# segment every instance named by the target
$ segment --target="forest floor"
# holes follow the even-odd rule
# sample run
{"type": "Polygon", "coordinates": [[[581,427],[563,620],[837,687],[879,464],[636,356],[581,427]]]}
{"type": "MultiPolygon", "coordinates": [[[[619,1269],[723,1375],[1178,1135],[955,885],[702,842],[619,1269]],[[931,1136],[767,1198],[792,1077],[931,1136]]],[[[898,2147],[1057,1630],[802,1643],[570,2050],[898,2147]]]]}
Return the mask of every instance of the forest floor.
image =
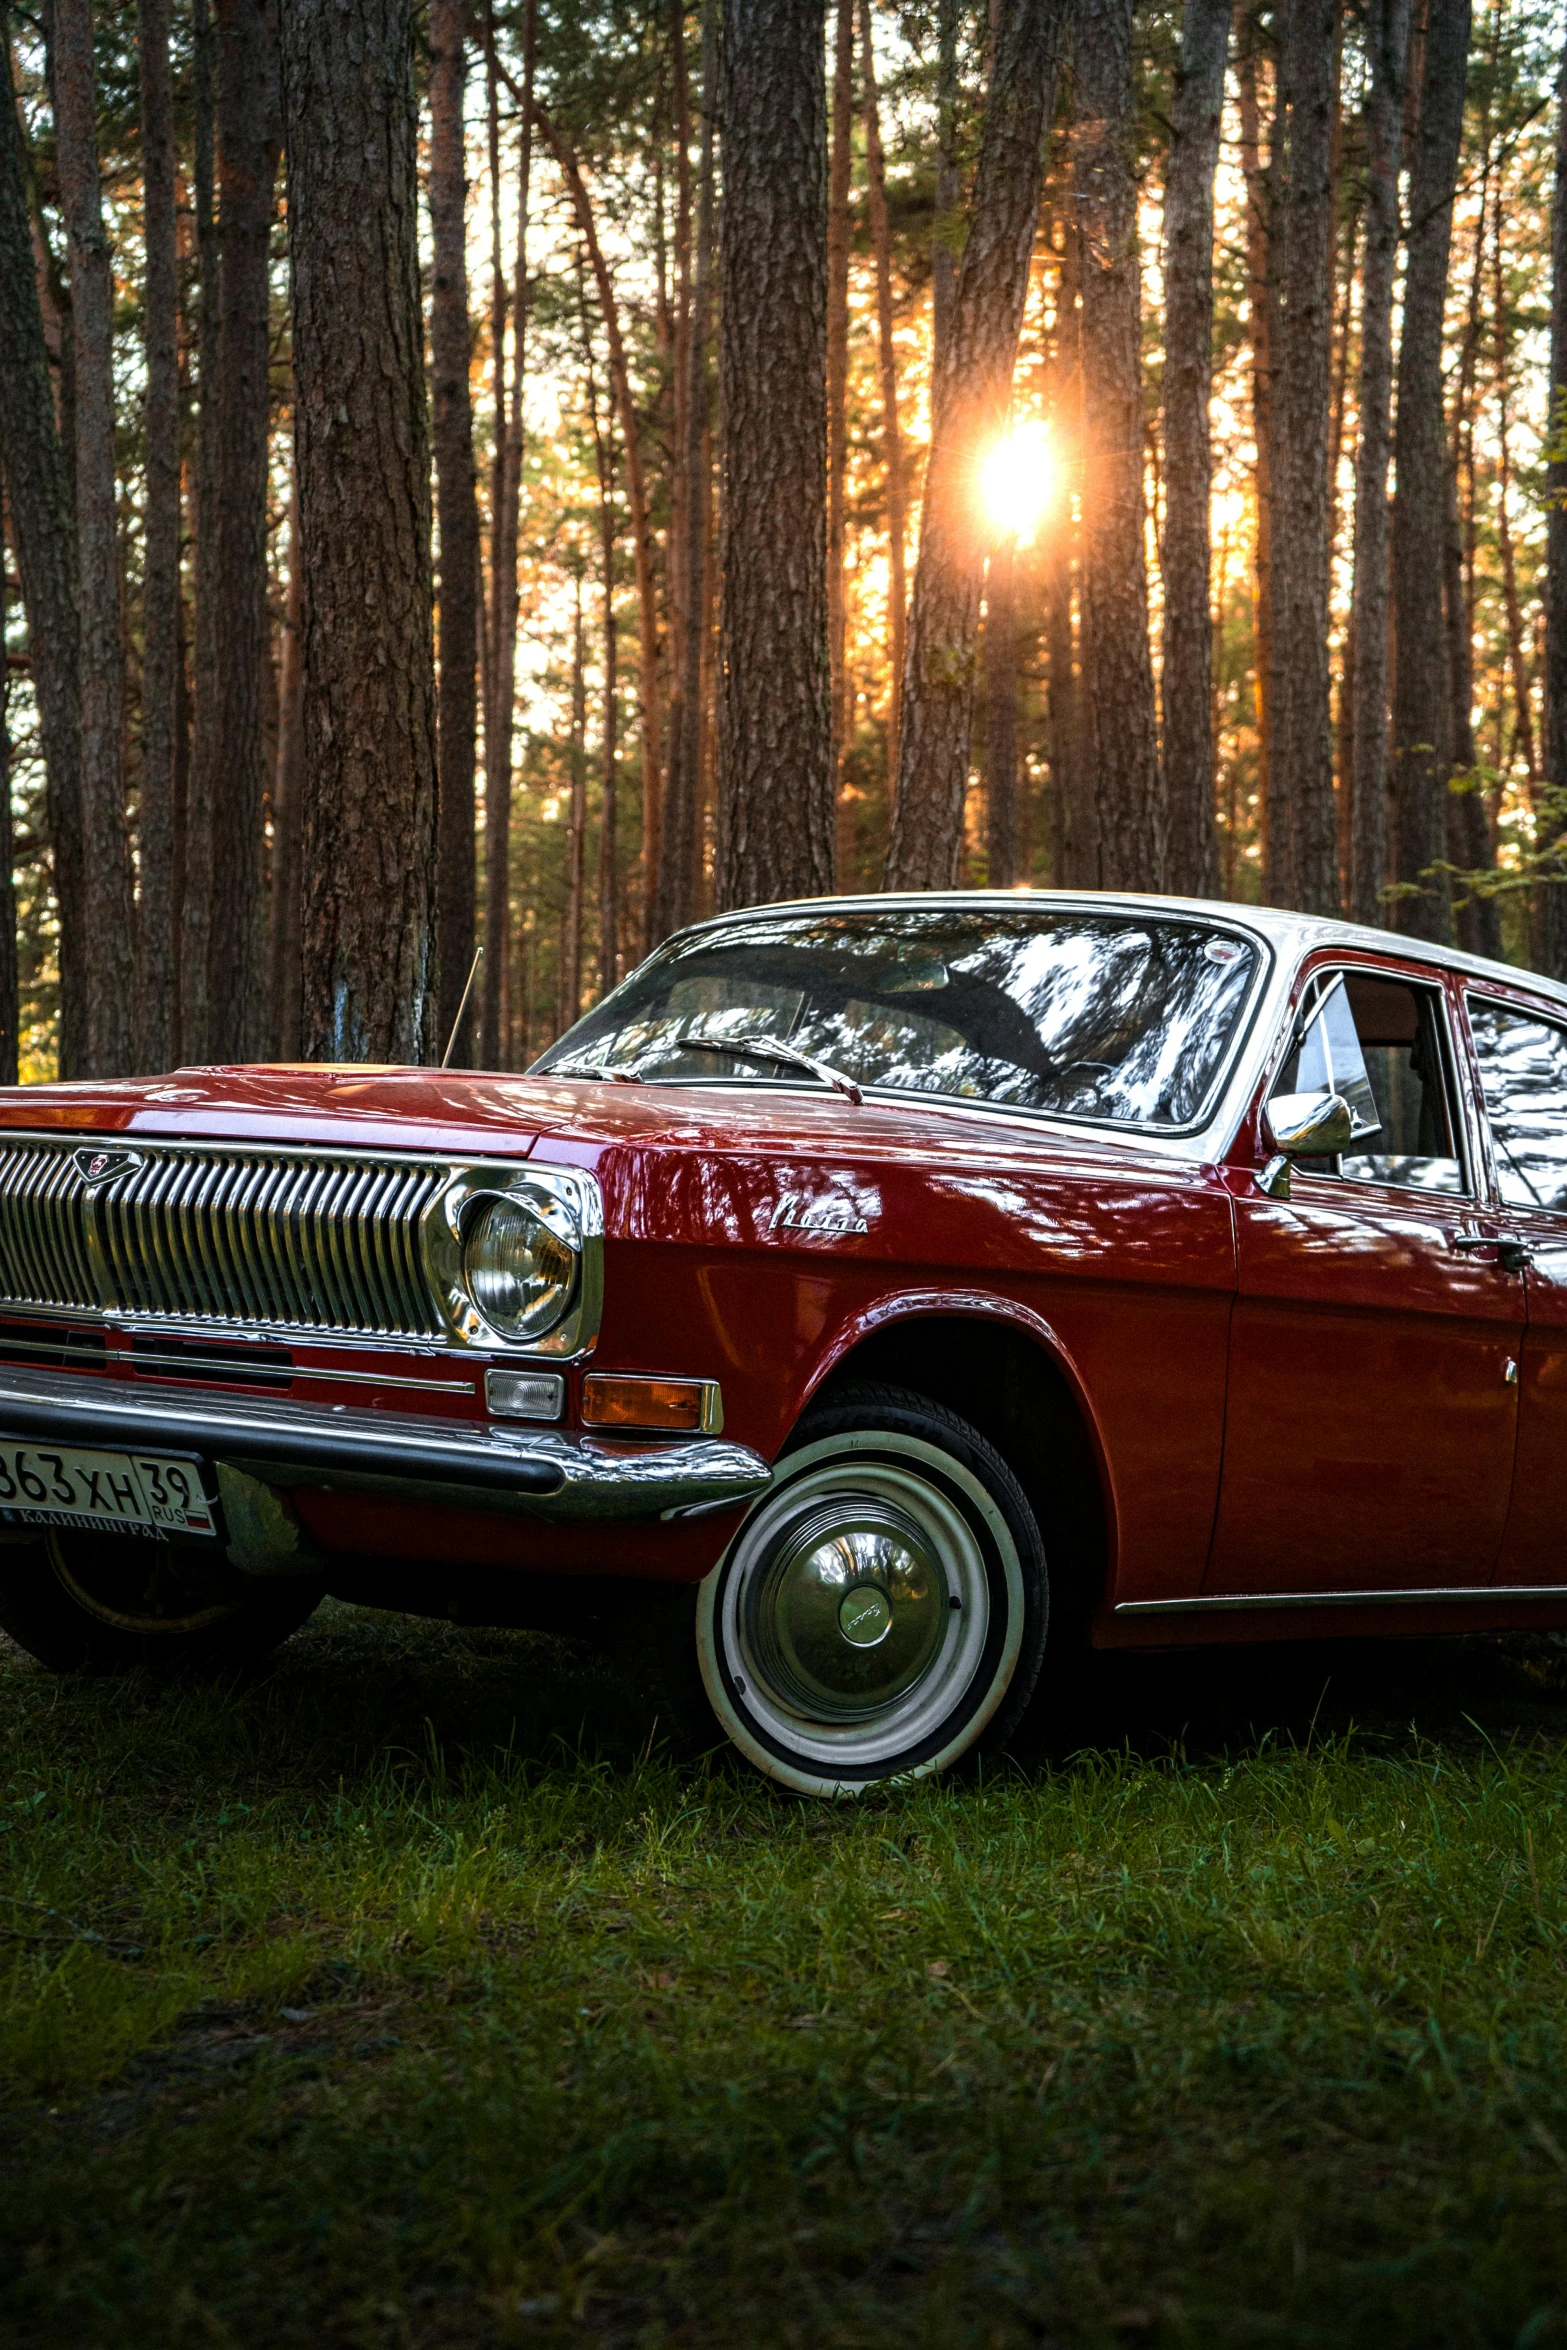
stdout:
{"type": "Polygon", "coordinates": [[[457,1631],[330,1606],[242,1690],[58,1683],[0,1642],[0,2341],[23,2345],[445,2350],[447,2345],[1199,2346],[1567,2345],[1567,1654],[1536,1641],[1093,1662],[1050,1697],[1048,1748],[982,1783],[933,1784],[843,1808],[799,1804],[719,1763],[678,1768],[659,1755],[633,1693],[586,1653],[527,1636],[457,1631]]]}

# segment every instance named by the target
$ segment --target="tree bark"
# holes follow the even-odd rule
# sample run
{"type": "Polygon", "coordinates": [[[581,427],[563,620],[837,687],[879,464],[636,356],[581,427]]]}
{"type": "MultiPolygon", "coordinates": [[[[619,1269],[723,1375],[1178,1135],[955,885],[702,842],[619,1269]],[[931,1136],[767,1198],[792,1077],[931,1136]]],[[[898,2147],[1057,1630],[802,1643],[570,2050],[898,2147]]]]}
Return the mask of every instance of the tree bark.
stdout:
{"type": "Polygon", "coordinates": [[[410,0],[283,0],[283,77],[293,269],[293,333],[304,594],[304,694],[306,749],[303,1045],[308,1057],[340,1062],[429,1060],[435,1042],[432,970],[437,785],[427,424],[419,288],[415,101],[410,0]]]}
{"type": "Polygon", "coordinates": [[[897,783],[903,670],[906,653],[907,593],[905,566],[906,523],[903,462],[898,411],[898,383],[891,282],[891,245],[875,66],[870,0],[859,0],[864,117],[867,155],[867,197],[876,277],[879,369],[889,560],[888,611],[888,657],[889,679],[887,746],[889,792],[896,793],[897,783]]]}
{"type": "Polygon", "coordinates": [[[852,152],[854,0],[837,0],[834,54],[827,244],[828,299],[827,328],[828,504],[827,553],[833,761],[836,793],[846,746],[845,660],[848,643],[844,568],[847,435],[849,204],[852,152]]]}
{"type": "Polygon", "coordinates": [[[437,914],[438,1034],[454,1038],[449,1060],[458,1067],[471,1066],[474,1021],[468,984],[474,951],[476,892],[475,853],[475,759],[479,534],[469,374],[470,340],[466,259],[464,142],[465,0],[432,0],[430,19],[430,209],[432,242],[431,351],[434,450],[439,532],[439,791],[437,914]]]}
{"type": "MultiPolygon", "coordinates": [[[[1048,683],[1048,739],[1053,811],[1051,880],[1054,887],[1098,886],[1097,815],[1081,755],[1080,701],[1073,616],[1073,572],[1081,557],[1076,501],[1063,491],[1045,545],[1045,631],[1048,683]]],[[[1080,273],[1075,207],[1068,200],[1055,206],[1061,241],[1048,381],[1052,438],[1070,462],[1081,444],[1082,394],[1078,298],[1080,273]]]]}
{"type": "Polygon", "coordinates": [[[1367,170],[1366,227],[1362,284],[1351,645],[1347,691],[1352,713],[1353,765],[1351,776],[1351,917],[1377,925],[1388,919],[1382,897],[1387,865],[1389,527],[1387,489],[1391,442],[1392,310],[1399,233],[1398,183],[1411,0],[1371,0],[1365,27],[1371,78],[1366,113],[1367,170]]]}
{"type": "Polygon", "coordinates": [[[1019,652],[1016,603],[1016,538],[1009,534],[993,548],[988,568],[983,634],[984,746],[986,809],[987,881],[990,888],[1011,888],[1019,881],[1021,864],[1018,745],[1019,652]]]}
{"type": "Polygon", "coordinates": [[[1470,19],[1470,0],[1430,0],[1419,111],[1409,198],[1410,222],[1397,382],[1396,481],[1392,531],[1395,628],[1394,756],[1397,882],[1414,892],[1396,900],[1396,925],[1409,934],[1443,941],[1451,928],[1446,879],[1430,872],[1446,854],[1446,688],[1442,610],[1446,438],[1443,399],[1442,348],[1454,194],[1461,135],[1470,19]]]}
{"type": "Polygon", "coordinates": [[[717,902],[723,908],[831,890],[835,843],[826,572],[826,274],[827,150],[824,57],[824,0],[727,0],[723,43],[723,206],[720,241],[721,600],[718,721],[717,902]]]}
{"type": "Polygon", "coordinates": [[[1168,821],[1167,882],[1170,889],[1196,896],[1214,896],[1218,886],[1212,723],[1212,627],[1210,565],[1214,190],[1232,0],[1187,0],[1176,84],[1164,217],[1165,340],[1164,393],[1165,526],[1164,531],[1163,722],[1168,821]]]}
{"type": "MultiPolygon", "coordinates": [[[[515,346],[503,465],[496,477],[500,503],[493,526],[490,670],[485,722],[485,958],[481,973],[480,1059],[487,1068],[502,1066],[509,1048],[502,1018],[502,994],[509,950],[509,891],[513,714],[518,608],[517,562],[523,440],[523,408],[528,318],[527,233],[530,204],[533,124],[532,101],[536,60],[537,0],[527,0],[523,26],[524,74],[520,92],[510,83],[519,107],[518,225],[512,297],[515,346]],[[498,889],[491,886],[490,875],[500,876],[498,889]]],[[[503,349],[497,356],[497,400],[503,400],[503,349]]],[[[504,306],[497,309],[504,337],[504,306]]],[[[490,58],[496,62],[491,29],[490,58]]]]}
{"type": "Polygon", "coordinates": [[[1254,489],[1256,513],[1253,572],[1253,675],[1258,739],[1258,792],[1263,870],[1268,864],[1268,814],[1272,799],[1273,745],[1273,399],[1276,310],[1272,229],[1272,158],[1263,151],[1258,0],[1244,0],[1237,54],[1242,171],[1246,187],[1246,279],[1251,365],[1251,406],[1255,450],[1254,489]]]}
{"type": "Polygon", "coordinates": [[[0,42],[6,71],[0,89],[0,317],[0,464],[27,621],[29,666],[37,708],[46,782],[46,803],[59,931],[60,1001],[59,1074],[68,1079],[86,1073],[88,931],[85,917],[81,793],[82,717],[75,547],[67,466],[56,419],[32,238],[25,157],[11,74],[9,42],[0,42]]]}
{"type": "Polygon", "coordinates": [[[614,459],[612,427],[600,421],[595,383],[590,361],[587,380],[589,411],[596,461],[602,597],[603,649],[602,768],[598,860],[599,993],[606,995],[619,978],[618,795],[618,627],[615,606],[615,557],[618,532],[614,504],[614,459]]]}
{"type": "Polygon", "coordinates": [[[945,363],[933,385],[931,441],[904,674],[898,783],[886,869],[887,887],[952,887],[959,876],[976,681],[978,623],[986,547],[973,499],[974,472],[981,453],[1005,426],[1040,205],[1046,134],[1053,114],[1057,68],[1067,10],[1063,0],[1006,0],[987,100],[982,144],[945,363]]]}
{"type": "Polygon", "coordinates": [[[685,43],[686,0],[669,0],[670,41],[668,57],[672,88],[676,192],[673,247],[675,294],[668,336],[672,463],[669,470],[669,517],[666,541],[667,684],[667,753],[654,932],[661,939],[685,924],[691,908],[693,813],[686,796],[681,747],[685,731],[685,703],[689,673],[687,643],[699,624],[692,599],[690,515],[700,454],[694,460],[687,418],[691,397],[692,287],[692,185],[690,165],[690,92],[685,43]]]}
{"type": "Polygon", "coordinates": [[[169,52],[169,0],[138,0],[138,35],[143,178],[146,481],[145,485],[141,769],[138,826],[140,875],[137,1066],[158,1073],[174,1063],[176,1019],[173,829],[180,547],[180,406],[173,91],[169,52]]]}
{"type": "Polygon", "coordinates": [[[1132,0],[1084,0],[1077,17],[1077,59],[1072,136],[1081,261],[1084,428],[1081,664],[1085,745],[1097,807],[1101,887],[1153,890],[1163,886],[1166,828],[1149,635],[1143,472],[1144,430],[1134,152],[1135,125],[1132,68],[1132,0]]]}
{"type": "Polygon", "coordinates": [[[960,8],[957,0],[937,0],[938,81],[937,86],[938,159],[931,261],[932,279],[932,380],[942,377],[949,363],[957,280],[957,262],[962,240],[957,117],[959,93],[958,50],[960,8]]]}
{"type": "MultiPolygon", "coordinates": [[[[1472,721],[1474,681],[1472,647],[1464,571],[1463,537],[1458,507],[1456,461],[1449,461],[1446,473],[1444,511],[1444,622],[1448,692],[1448,755],[1451,769],[1466,773],[1466,788],[1449,799],[1449,852],[1455,864],[1467,872],[1487,872],[1495,865],[1495,851],[1485,799],[1472,772],[1478,763],[1472,721]]],[[[1497,903],[1471,886],[1454,912],[1458,943],[1467,952],[1500,958],[1503,950],[1497,903]]]]}
{"type": "Polygon", "coordinates": [[[1330,435],[1333,272],[1332,146],[1336,0],[1282,0],[1279,9],[1279,100],[1273,158],[1278,269],[1272,559],[1272,718],[1265,892],[1270,902],[1314,913],[1337,913],[1340,904],[1332,757],[1331,686],[1328,643],[1331,535],[1330,435]]]}
{"type": "Polygon", "coordinates": [[[0,496],[0,1085],[11,1086],[18,1082],[20,1016],[11,781],[12,750],[9,721],[11,669],[4,650],[7,643],[9,575],[6,565],[5,500],[0,496]]]}
{"type": "Polygon", "coordinates": [[[218,157],[220,306],[216,537],[219,607],[218,741],[212,832],[212,926],[209,944],[209,1053],[217,1060],[249,1060],[258,1046],[263,1002],[265,938],[261,870],[266,760],[262,718],[269,669],[267,609],[267,480],[270,344],[269,251],[280,143],[276,16],[272,0],[218,0],[218,157]]]}
{"type": "MultiPolygon", "coordinates": [[[[1567,793],[1567,49],[1564,45],[1557,77],[1555,163],[1552,202],[1552,268],[1548,399],[1549,433],[1546,484],[1546,618],[1544,680],[1544,775],[1554,792],[1567,793]]],[[[1567,883],[1544,888],[1535,933],[1542,968],[1557,978],[1567,978],[1567,883]]],[[[1567,827],[1561,812],[1549,827],[1550,837],[1559,838],[1567,827]]],[[[1567,799],[1557,809],[1567,812],[1567,799]]]]}
{"type": "Polygon", "coordinates": [[[97,102],[91,0],[55,0],[55,76],[59,178],[69,242],[76,396],[76,528],[80,587],[81,811],[85,879],[82,906],[88,943],[85,1075],[120,1075],[130,1068],[133,1050],[134,967],[132,883],[125,817],[122,748],[124,705],[116,498],[112,263],[102,212],[96,129],[97,102]]]}
{"type": "Polygon", "coordinates": [[[194,478],[194,728],[186,801],[180,920],[180,1050],[185,1063],[208,1060],[210,1031],[209,974],[212,907],[214,807],[219,769],[220,684],[220,587],[218,465],[220,413],[220,266],[215,200],[215,141],[217,38],[208,0],[192,0],[194,97],[193,189],[199,287],[197,328],[198,400],[194,478]]]}
{"type": "Polygon", "coordinates": [[[301,861],[305,754],[303,700],[302,557],[296,464],[290,507],[290,557],[284,608],[279,682],[278,749],[273,796],[273,871],[268,999],[271,1049],[281,1060],[295,1060],[301,1052],[301,861]]]}
{"type": "Polygon", "coordinates": [[[561,1033],[574,1024],[580,1013],[586,838],[586,653],[581,570],[575,576],[571,702],[570,768],[565,919],[558,1000],[558,1027],[561,1033]]]}
{"type": "Polygon", "coordinates": [[[683,404],[684,470],[689,489],[683,509],[685,543],[681,569],[687,614],[681,649],[683,668],[679,730],[671,722],[669,771],[674,830],[674,861],[669,908],[672,927],[689,923],[695,911],[701,875],[701,802],[705,730],[704,651],[708,639],[709,579],[708,546],[711,525],[710,362],[714,236],[714,160],[719,38],[717,0],[703,0],[701,50],[701,137],[696,196],[695,258],[689,331],[686,340],[687,389],[683,404]]]}

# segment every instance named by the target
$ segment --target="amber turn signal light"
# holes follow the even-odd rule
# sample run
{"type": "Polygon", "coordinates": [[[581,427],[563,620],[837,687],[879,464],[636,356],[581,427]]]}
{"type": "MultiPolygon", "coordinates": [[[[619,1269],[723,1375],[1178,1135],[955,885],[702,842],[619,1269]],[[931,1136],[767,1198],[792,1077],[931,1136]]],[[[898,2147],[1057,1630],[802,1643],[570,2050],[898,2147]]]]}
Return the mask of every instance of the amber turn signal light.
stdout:
{"type": "Polygon", "coordinates": [[[582,1421],[588,1427],[715,1433],[723,1428],[722,1403],[718,1382],[709,1380],[660,1378],[594,1373],[584,1378],[582,1396],[582,1421]]]}

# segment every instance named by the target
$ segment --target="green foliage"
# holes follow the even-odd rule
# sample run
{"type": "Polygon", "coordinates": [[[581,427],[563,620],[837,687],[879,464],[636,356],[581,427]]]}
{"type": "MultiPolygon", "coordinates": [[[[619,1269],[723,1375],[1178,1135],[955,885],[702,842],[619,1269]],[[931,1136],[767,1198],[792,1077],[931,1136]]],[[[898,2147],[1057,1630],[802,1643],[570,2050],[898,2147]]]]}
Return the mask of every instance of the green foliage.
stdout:
{"type": "Polygon", "coordinates": [[[791,1803],[719,1763],[679,1771],[659,1758],[634,1692],[553,1643],[328,1611],[248,1689],[62,1686],[9,1655],[0,1804],[6,1998],[0,2006],[0,2329],[28,2345],[672,2343],[1333,2345],[1550,2345],[1567,2339],[1567,2104],[1562,1909],[1567,1883],[1567,1669],[1546,1643],[1074,1665],[1047,1699],[1048,1752],[1020,1770],[830,1810],[791,1803]]]}

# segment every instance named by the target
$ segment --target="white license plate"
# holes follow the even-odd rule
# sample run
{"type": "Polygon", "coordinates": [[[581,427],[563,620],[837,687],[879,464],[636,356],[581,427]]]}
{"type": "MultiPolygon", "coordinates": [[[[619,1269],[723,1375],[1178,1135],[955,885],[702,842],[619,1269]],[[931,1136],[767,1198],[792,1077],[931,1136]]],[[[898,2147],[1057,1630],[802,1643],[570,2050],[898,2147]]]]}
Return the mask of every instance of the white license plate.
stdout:
{"type": "Polygon", "coordinates": [[[17,1443],[0,1435],[0,1513],[12,1521],[62,1527],[87,1525],[127,1533],[215,1536],[217,1530],[196,1463],[186,1459],[17,1443]]]}

